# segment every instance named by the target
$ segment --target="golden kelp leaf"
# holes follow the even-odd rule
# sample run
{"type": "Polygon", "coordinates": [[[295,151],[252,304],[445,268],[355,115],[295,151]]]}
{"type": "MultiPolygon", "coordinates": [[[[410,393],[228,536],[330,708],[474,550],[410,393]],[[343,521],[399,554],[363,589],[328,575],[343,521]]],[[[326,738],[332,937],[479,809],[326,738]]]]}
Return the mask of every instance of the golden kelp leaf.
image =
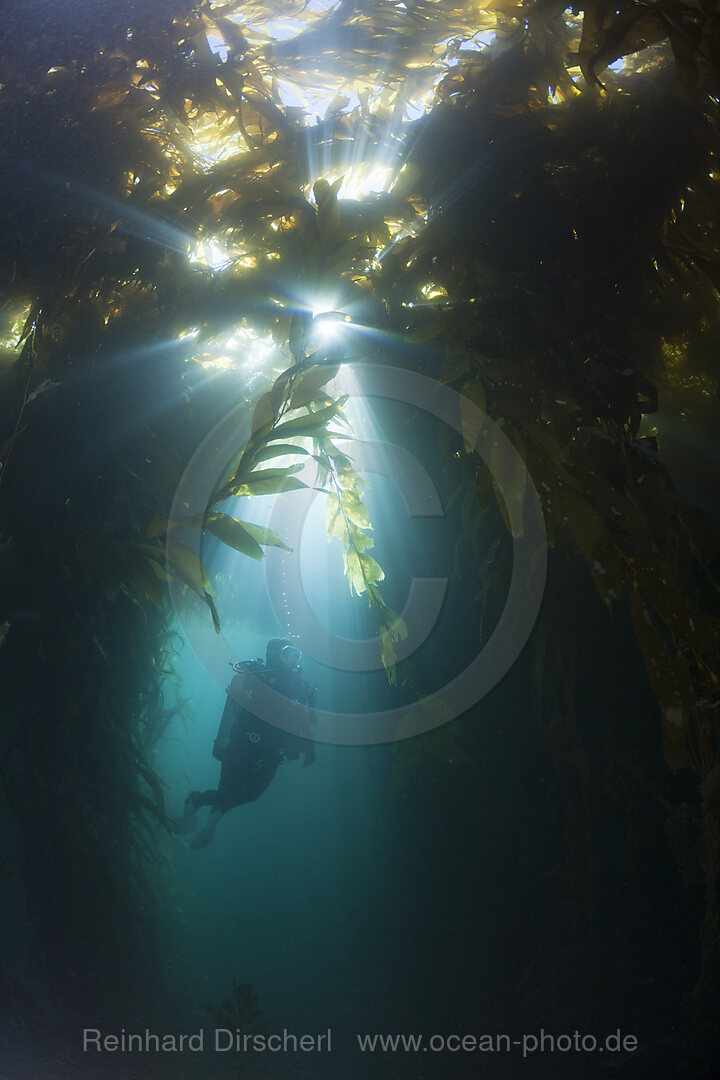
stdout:
{"type": "Polygon", "coordinates": [[[208,576],[197,554],[172,536],[168,536],[166,550],[168,567],[173,573],[192,589],[201,594],[213,592],[208,576]]]}
{"type": "Polygon", "coordinates": [[[339,498],[334,492],[330,492],[327,497],[326,504],[326,528],[328,539],[337,538],[344,544],[346,539],[347,529],[343,515],[339,498]]]}
{"type": "Polygon", "coordinates": [[[279,444],[271,443],[263,447],[253,454],[254,463],[258,463],[278,457],[301,455],[306,455],[309,453],[304,447],[289,443],[279,444]]]}
{"type": "Polygon", "coordinates": [[[346,469],[351,468],[351,460],[348,455],[339,450],[335,444],[329,438],[321,437],[317,437],[317,443],[323,455],[325,455],[334,462],[339,471],[346,469]]]}
{"type": "Polygon", "coordinates": [[[205,592],[203,598],[209,607],[213,621],[214,629],[218,635],[221,631],[221,626],[219,616],[213,599],[209,592],[205,592]]]}
{"type": "Polygon", "coordinates": [[[381,659],[390,685],[396,685],[397,680],[396,669],[397,656],[395,650],[395,643],[392,637],[384,627],[380,632],[381,652],[381,659]]]}
{"type": "Polygon", "coordinates": [[[341,412],[343,406],[348,399],[348,395],[344,395],[331,405],[280,424],[272,433],[272,440],[279,437],[296,436],[315,436],[322,433],[326,428],[327,423],[341,412]]]}
{"type": "Polygon", "coordinates": [[[317,463],[319,470],[316,475],[318,483],[320,486],[324,485],[332,470],[331,464],[326,455],[321,453],[309,455],[317,463]]]}
{"type": "Polygon", "coordinates": [[[387,624],[380,629],[381,655],[382,662],[387,675],[388,681],[391,685],[396,685],[397,679],[396,670],[397,656],[395,647],[397,643],[407,638],[407,628],[402,618],[386,608],[387,624]]]}
{"type": "Polygon", "coordinates": [[[364,532],[353,523],[352,520],[348,520],[347,525],[349,538],[352,545],[359,554],[368,551],[373,548],[374,544],[372,535],[364,532]]]}
{"type": "Polygon", "coordinates": [[[359,556],[360,563],[362,568],[364,581],[368,584],[376,584],[385,578],[384,572],[378,563],[367,553],[363,552],[359,556]]]}
{"type": "Polygon", "coordinates": [[[274,494],[308,487],[308,485],[294,477],[286,475],[269,477],[263,476],[263,472],[267,473],[274,472],[274,470],[265,470],[256,474],[252,479],[238,487],[233,493],[238,496],[274,494]]]}
{"type": "Polygon", "coordinates": [[[340,113],[350,102],[350,98],[338,92],[331,100],[327,107],[326,116],[330,117],[334,114],[340,113]]]}
{"type": "Polygon", "coordinates": [[[587,7],[583,24],[583,31],[578,56],[578,62],[588,83],[601,85],[596,72],[605,68],[614,61],[664,39],[667,35],[667,27],[661,14],[640,5],[618,10],[614,20],[605,26],[604,10],[601,5],[593,4],[587,7]],[[604,14],[594,21],[590,18],[591,11],[602,10],[604,14]]]}
{"type": "MultiPolygon", "coordinates": [[[[146,532],[147,539],[157,538],[177,528],[183,528],[194,532],[199,533],[202,527],[203,515],[196,515],[188,518],[172,519],[161,517],[153,519],[148,526],[146,532]]],[[[162,555],[161,549],[156,550],[162,555]]]]}
{"type": "Polygon", "coordinates": [[[296,408],[308,404],[316,398],[321,388],[333,379],[337,374],[338,366],[316,366],[301,373],[297,379],[293,388],[290,399],[290,408],[296,408]]]}
{"type": "Polygon", "coordinates": [[[304,463],[297,463],[282,467],[260,469],[247,473],[247,477],[243,484],[249,484],[258,479],[266,480],[291,476],[304,468],[304,463]]]}
{"type": "Polygon", "coordinates": [[[166,533],[169,529],[171,527],[169,519],[160,517],[152,520],[148,526],[146,532],[146,537],[150,539],[158,538],[166,533]]]}
{"type": "Polygon", "coordinates": [[[232,20],[213,13],[213,20],[222,34],[225,43],[238,51],[241,55],[248,51],[248,43],[239,26],[232,20]]]}
{"type": "Polygon", "coordinates": [[[364,504],[358,490],[351,488],[344,488],[342,496],[343,509],[345,518],[361,529],[371,529],[371,523],[367,509],[364,504]]]}
{"type": "Polygon", "coordinates": [[[162,581],[167,582],[171,580],[170,576],[162,566],[152,558],[147,558],[147,562],[158,579],[162,581]]]}
{"type": "Polygon", "coordinates": [[[278,533],[268,528],[240,520],[218,512],[213,512],[206,516],[206,528],[225,543],[242,552],[256,558],[264,557],[262,551],[258,554],[254,554],[254,550],[246,550],[237,544],[245,542],[243,535],[253,541],[254,545],[276,546],[288,551],[293,550],[286,545],[278,533]]]}
{"type": "Polygon", "coordinates": [[[311,321],[311,317],[309,313],[295,313],[292,317],[290,325],[288,344],[293,357],[300,361],[304,352],[306,342],[311,321]]]}
{"type": "Polygon", "coordinates": [[[331,188],[329,182],[321,177],[313,184],[313,194],[316,204],[320,207],[331,195],[331,188]]]}
{"type": "Polygon", "coordinates": [[[358,595],[365,593],[369,585],[373,585],[384,579],[384,572],[377,562],[369,555],[352,547],[346,551],[345,564],[345,572],[352,590],[358,595]]]}
{"type": "Polygon", "coordinates": [[[251,523],[242,521],[240,522],[243,526],[257,542],[266,546],[272,546],[288,551],[294,550],[285,543],[283,539],[275,531],[268,528],[251,523]]]}
{"type": "Polygon", "coordinates": [[[264,557],[264,553],[258,543],[238,520],[222,513],[211,513],[206,516],[205,525],[206,529],[228,546],[252,558],[260,560],[264,557]]]}
{"type": "Polygon", "coordinates": [[[253,414],[251,433],[253,438],[259,433],[271,425],[275,417],[275,407],[272,395],[270,393],[266,393],[261,396],[256,405],[253,414]]]}
{"type": "Polygon", "coordinates": [[[345,574],[348,580],[351,592],[359,596],[363,594],[366,590],[366,584],[364,578],[359,556],[351,547],[345,552],[344,563],[345,574]]]}

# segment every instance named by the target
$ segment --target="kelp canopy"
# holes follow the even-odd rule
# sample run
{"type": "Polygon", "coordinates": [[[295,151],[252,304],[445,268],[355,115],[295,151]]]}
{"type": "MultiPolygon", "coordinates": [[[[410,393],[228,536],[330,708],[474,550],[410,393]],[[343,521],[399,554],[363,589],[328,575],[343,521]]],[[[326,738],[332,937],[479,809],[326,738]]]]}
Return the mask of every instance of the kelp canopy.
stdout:
{"type": "MultiPolygon", "coordinates": [[[[123,947],[148,941],[152,910],[143,877],[156,822],[165,822],[162,789],[152,769],[152,750],[169,712],[161,691],[172,640],[165,584],[176,577],[214,611],[212,583],[167,513],[184,464],[231,398],[254,410],[253,441],[214,495],[211,515],[195,523],[252,558],[282,539],[216,509],[230,495],[285,490],[297,482],[286,455],[316,452],[333,495],[329,532],[344,540],[348,578],[378,608],[389,670],[401,626],[384,601],[356,476],[330,436],[344,404],[327,396],[316,365],[372,361],[404,365],[443,381],[486,409],[520,450],[539,492],[555,556],[584,566],[612,627],[629,619],[654,697],[667,775],[658,797],[682,865],[689,864],[700,943],[698,1002],[709,1002],[717,972],[717,850],[720,815],[717,549],[710,525],[674,485],[663,455],[664,420],[709,436],[717,417],[720,262],[717,74],[720,67],[720,25],[712,3],[454,3],[450,0],[241,3],[184,0],[48,5],[16,2],[2,42],[0,244],[3,329],[0,476],[2,548],[3,771],[7,801],[26,840],[22,865],[35,942],[47,963],[66,964],[67,942],[79,934],[100,966],[113,951],[105,929],[112,915],[123,947]],[[317,329],[327,311],[351,311],[353,322],[374,331],[325,346],[317,329]]],[[[438,449],[451,469],[479,602],[490,604],[477,521],[505,509],[484,468],[473,470],[451,440],[438,449]]],[[[529,643],[547,674],[537,687],[538,712],[554,721],[573,705],[556,691],[572,665],[572,641],[544,633],[529,643]]],[[[602,774],[602,733],[594,732],[595,773],[602,774]]]]}

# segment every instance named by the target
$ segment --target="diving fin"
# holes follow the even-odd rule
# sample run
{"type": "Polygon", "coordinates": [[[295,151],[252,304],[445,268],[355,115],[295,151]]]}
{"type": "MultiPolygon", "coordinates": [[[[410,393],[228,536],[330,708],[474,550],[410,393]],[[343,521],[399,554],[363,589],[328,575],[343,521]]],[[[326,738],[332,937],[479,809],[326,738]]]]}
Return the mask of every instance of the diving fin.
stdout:
{"type": "Polygon", "coordinates": [[[184,812],[182,816],[175,819],[171,822],[170,827],[172,832],[177,835],[185,835],[197,830],[196,808],[191,794],[186,800],[184,806],[184,812]]]}
{"type": "Polygon", "coordinates": [[[223,811],[216,807],[211,810],[207,824],[198,834],[193,840],[190,845],[192,849],[199,849],[208,846],[212,841],[217,824],[223,815],[223,811]]]}

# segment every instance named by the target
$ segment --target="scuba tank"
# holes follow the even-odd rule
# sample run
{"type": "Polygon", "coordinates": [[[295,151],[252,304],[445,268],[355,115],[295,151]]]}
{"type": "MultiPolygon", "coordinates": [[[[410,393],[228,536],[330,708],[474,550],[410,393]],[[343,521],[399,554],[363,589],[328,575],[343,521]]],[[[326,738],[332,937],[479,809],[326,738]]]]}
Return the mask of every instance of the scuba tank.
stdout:
{"type": "MultiPolygon", "coordinates": [[[[242,702],[236,698],[228,696],[214,743],[213,755],[217,760],[221,760],[231,741],[231,735],[238,717],[236,706],[242,709],[242,702]]],[[[264,682],[271,683],[267,677],[273,671],[260,659],[231,662],[231,667],[237,676],[248,675],[254,675],[264,682]]],[[[310,708],[314,706],[318,688],[310,687],[298,674],[294,682],[292,696],[286,694],[290,699],[310,708]]]]}
{"type": "MultiPolygon", "coordinates": [[[[298,673],[296,677],[296,686],[292,688],[297,691],[290,699],[310,707],[315,706],[318,687],[312,687],[300,677],[298,668],[298,673]]],[[[239,661],[230,665],[237,674],[255,674],[261,678],[272,671],[261,659],[245,661],[239,661]]]]}
{"type": "MultiPolygon", "coordinates": [[[[221,760],[231,741],[231,735],[237,719],[237,711],[235,706],[241,707],[241,703],[229,695],[225,705],[218,730],[214,742],[213,755],[217,760],[221,760]]],[[[238,676],[247,673],[259,673],[265,666],[261,659],[232,663],[231,666],[238,676]]]]}

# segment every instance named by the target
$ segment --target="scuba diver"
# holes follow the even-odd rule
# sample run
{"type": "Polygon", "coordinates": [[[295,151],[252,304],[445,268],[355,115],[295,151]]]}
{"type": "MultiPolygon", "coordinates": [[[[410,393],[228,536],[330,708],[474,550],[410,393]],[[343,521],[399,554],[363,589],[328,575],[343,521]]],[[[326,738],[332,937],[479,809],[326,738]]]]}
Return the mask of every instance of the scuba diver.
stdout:
{"type": "Polygon", "coordinates": [[[303,768],[313,764],[315,757],[310,727],[316,721],[312,709],[316,692],[301,677],[302,652],[288,639],[274,638],[267,643],[265,664],[259,659],[232,664],[236,673],[227,689],[228,696],[213,749],[213,756],[221,762],[221,775],[217,790],[190,792],[184,804],[184,814],[171,823],[172,831],[179,835],[197,831],[196,812],[203,805],[211,808],[207,823],[190,844],[192,848],[202,848],[211,843],[218,822],[229,809],[255,800],[266,790],[283,760],[296,760],[303,754],[303,768]],[[266,722],[247,708],[251,702],[256,712],[273,717],[282,727],[266,722]]]}

